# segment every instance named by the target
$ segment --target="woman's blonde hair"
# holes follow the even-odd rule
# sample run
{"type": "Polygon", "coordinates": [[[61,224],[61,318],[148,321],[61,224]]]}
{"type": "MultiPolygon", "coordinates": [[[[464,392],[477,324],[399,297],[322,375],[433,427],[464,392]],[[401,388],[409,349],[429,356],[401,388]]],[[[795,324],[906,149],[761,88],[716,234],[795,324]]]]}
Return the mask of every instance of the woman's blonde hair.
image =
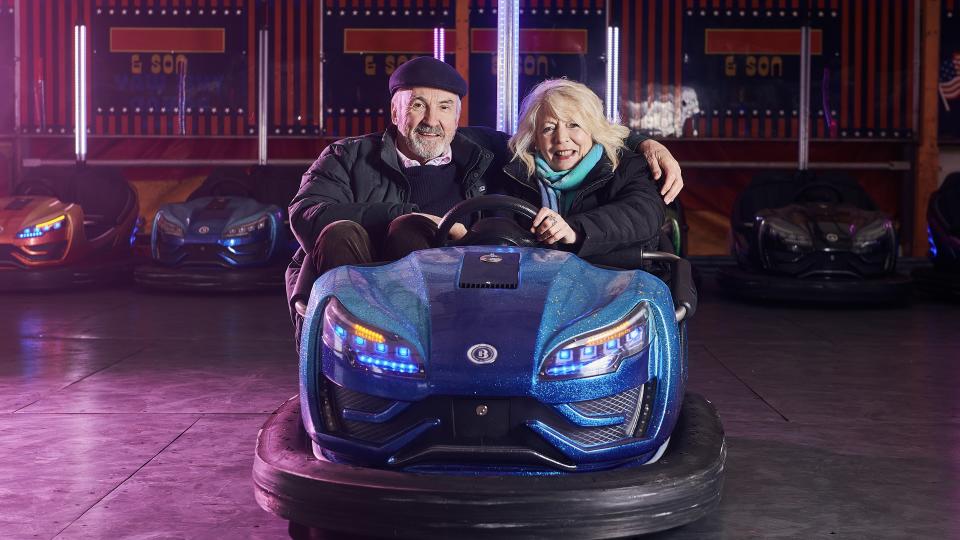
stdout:
{"type": "Polygon", "coordinates": [[[619,161],[618,152],[624,148],[623,140],[629,135],[629,129],[622,125],[610,123],[606,118],[601,100],[595,93],[584,84],[566,79],[550,79],[537,84],[522,101],[520,117],[517,131],[509,141],[509,146],[513,154],[513,158],[521,161],[526,165],[528,177],[533,175],[536,169],[535,164],[537,124],[543,113],[551,112],[564,121],[572,121],[581,125],[583,129],[590,133],[594,142],[602,146],[614,169],[618,166],[619,161]]]}

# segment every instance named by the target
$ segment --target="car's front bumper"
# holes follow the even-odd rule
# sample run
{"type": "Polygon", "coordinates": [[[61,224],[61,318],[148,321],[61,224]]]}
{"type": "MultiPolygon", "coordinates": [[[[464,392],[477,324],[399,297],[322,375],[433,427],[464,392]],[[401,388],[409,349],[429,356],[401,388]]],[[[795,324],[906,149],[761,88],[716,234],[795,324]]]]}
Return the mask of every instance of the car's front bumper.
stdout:
{"type": "Polygon", "coordinates": [[[927,295],[935,298],[946,299],[960,300],[960,270],[954,271],[935,267],[917,268],[911,274],[918,289],[927,295]]]}
{"type": "Polygon", "coordinates": [[[231,268],[220,266],[183,265],[170,267],[155,263],[149,263],[137,267],[134,271],[134,279],[137,285],[158,290],[202,290],[224,292],[271,290],[278,290],[283,288],[285,265],[278,264],[245,268],[231,268]]]}
{"type": "Polygon", "coordinates": [[[834,304],[894,304],[906,302],[909,298],[911,291],[911,279],[907,276],[896,273],[881,277],[857,279],[853,278],[828,279],[824,278],[800,278],[749,271],[736,267],[719,270],[717,278],[718,283],[723,290],[736,296],[752,300],[834,304]]]}
{"type": "Polygon", "coordinates": [[[7,292],[23,291],[28,292],[110,284],[128,281],[133,267],[133,258],[123,259],[110,259],[103,261],[68,264],[43,268],[26,268],[14,266],[0,266],[0,291],[7,292]]]}
{"type": "Polygon", "coordinates": [[[266,421],[258,437],[253,470],[256,500],[264,509],[291,521],[297,528],[387,537],[397,531],[414,538],[448,538],[458,536],[501,538],[534,537],[622,537],[673,528],[698,519],[712,511],[719,503],[726,452],[722,426],[714,408],[702,396],[687,394],[665,455],[655,463],[596,472],[532,475],[425,474],[359,467],[315,458],[302,424],[299,399],[291,398],[266,421]]]}

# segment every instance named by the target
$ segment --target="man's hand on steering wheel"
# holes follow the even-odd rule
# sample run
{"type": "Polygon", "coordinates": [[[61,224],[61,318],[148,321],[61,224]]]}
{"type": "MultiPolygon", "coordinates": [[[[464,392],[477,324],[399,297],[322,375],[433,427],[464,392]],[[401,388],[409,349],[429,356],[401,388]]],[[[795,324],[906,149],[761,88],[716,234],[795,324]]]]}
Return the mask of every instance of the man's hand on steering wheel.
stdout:
{"type": "Polygon", "coordinates": [[[549,245],[559,242],[563,244],[572,244],[576,242],[577,238],[577,234],[561,216],[549,208],[543,207],[539,211],[534,219],[530,231],[536,234],[539,242],[549,245]]]}
{"type": "MultiPolygon", "coordinates": [[[[468,232],[465,226],[460,223],[455,223],[451,228],[447,236],[452,240],[457,241],[464,237],[468,232]]],[[[439,226],[442,221],[442,217],[425,213],[414,213],[414,215],[419,215],[429,219],[439,226]]]]}

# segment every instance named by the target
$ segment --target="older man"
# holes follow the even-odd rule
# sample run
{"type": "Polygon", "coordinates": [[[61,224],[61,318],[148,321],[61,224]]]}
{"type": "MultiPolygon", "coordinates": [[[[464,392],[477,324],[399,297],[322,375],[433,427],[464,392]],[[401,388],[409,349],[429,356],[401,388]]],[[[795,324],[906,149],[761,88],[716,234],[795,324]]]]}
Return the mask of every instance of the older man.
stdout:
{"type": "MultiPolygon", "coordinates": [[[[289,207],[291,226],[301,246],[287,271],[287,291],[290,304],[308,297],[313,280],[327,270],[342,265],[396,259],[416,250],[430,247],[442,215],[462,200],[497,190],[503,180],[503,168],[511,158],[505,134],[483,127],[457,128],[463,98],[468,85],[452,66],[430,57],[420,57],[403,64],[390,77],[392,127],[385,132],[344,139],[329,145],[305,174],[300,189],[289,207]]],[[[661,193],[669,203],[683,187],[679,167],[665,147],[647,139],[638,147],[649,162],[656,178],[662,169],[667,174],[661,193]]],[[[467,230],[459,224],[449,231],[454,239],[464,236],[467,230]]]]}

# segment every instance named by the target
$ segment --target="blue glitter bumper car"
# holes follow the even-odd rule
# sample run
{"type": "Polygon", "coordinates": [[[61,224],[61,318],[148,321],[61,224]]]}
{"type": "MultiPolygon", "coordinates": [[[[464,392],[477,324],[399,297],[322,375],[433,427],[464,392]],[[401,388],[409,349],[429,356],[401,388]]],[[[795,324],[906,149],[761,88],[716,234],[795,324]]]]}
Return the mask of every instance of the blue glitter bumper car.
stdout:
{"type": "Polygon", "coordinates": [[[285,208],[298,186],[302,168],[259,166],[250,170],[238,167],[227,167],[214,170],[199,188],[189,196],[187,202],[162,205],[154,217],[151,235],[151,262],[137,267],[134,273],[135,283],[146,288],[169,290],[247,291],[278,289],[282,287],[285,264],[293,253],[295,242],[290,233],[285,208]]]}
{"type": "MultiPolygon", "coordinates": [[[[671,253],[643,253],[643,260],[668,261],[673,269],[671,287],[645,271],[593,266],[570,253],[537,247],[526,229],[504,216],[478,220],[458,245],[419,251],[393,263],[332,269],[315,281],[308,305],[297,308],[305,316],[300,351],[300,395],[283,404],[266,422],[258,437],[253,473],[256,498],[263,508],[291,521],[292,535],[307,538],[318,531],[418,538],[619,537],[671,528],[696,520],[713,510],[719,502],[726,453],[722,427],[714,409],[703,397],[686,393],[687,365],[686,321],[697,308],[689,263],[671,253]]],[[[532,220],[538,209],[517,199],[491,196],[464,201],[444,217],[437,239],[445,238],[450,225],[480,211],[512,211],[532,220]]]]}

